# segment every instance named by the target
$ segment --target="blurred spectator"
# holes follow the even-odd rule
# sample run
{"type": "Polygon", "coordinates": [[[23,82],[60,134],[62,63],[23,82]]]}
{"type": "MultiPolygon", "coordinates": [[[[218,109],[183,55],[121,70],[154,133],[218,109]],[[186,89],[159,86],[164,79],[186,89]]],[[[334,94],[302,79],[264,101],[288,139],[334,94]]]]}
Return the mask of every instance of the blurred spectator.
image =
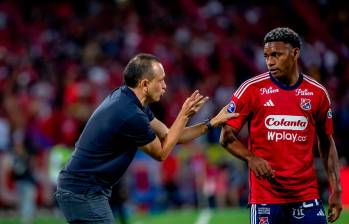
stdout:
{"type": "Polygon", "coordinates": [[[179,192],[178,181],[179,164],[178,159],[175,155],[170,155],[166,160],[161,163],[161,168],[160,168],[162,179],[162,185],[166,194],[165,205],[166,208],[180,208],[182,204],[182,199],[179,192]]]}
{"type": "Polygon", "coordinates": [[[70,148],[63,145],[56,145],[50,149],[49,162],[49,171],[50,179],[53,185],[56,186],[57,184],[57,178],[60,171],[65,166],[69,159],[73,150],[70,148]]]}
{"type": "Polygon", "coordinates": [[[13,136],[14,142],[14,152],[15,150],[13,169],[13,177],[16,183],[16,189],[19,196],[18,202],[18,206],[20,213],[21,223],[33,223],[36,211],[36,197],[37,193],[36,188],[36,182],[33,171],[33,149],[30,145],[26,138],[26,134],[23,130],[19,129],[14,132],[13,136]]]}

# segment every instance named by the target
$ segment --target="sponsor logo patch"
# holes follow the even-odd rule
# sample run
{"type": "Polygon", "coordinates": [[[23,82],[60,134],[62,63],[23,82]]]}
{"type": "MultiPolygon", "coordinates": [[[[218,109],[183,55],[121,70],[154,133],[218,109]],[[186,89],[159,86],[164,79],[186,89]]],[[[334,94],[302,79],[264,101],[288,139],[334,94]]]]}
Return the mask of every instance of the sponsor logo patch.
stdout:
{"type": "Polygon", "coordinates": [[[270,208],[262,207],[263,208],[259,207],[257,211],[259,215],[266,215],[264,214],[270,215],[270,208]]]}
{"type": "Polygon", "coordinates": [[[267,136],[268,141],[273,141],[277,142],[282,141],[290,141],[294,143],[297,142],[306,142],[307,138],[307,136],[296,134],[298,133],[291,133],[284,131],[280,132],[274,131],[268,131],[267,136]]]}
{"type": "Polygon", "coordinates": [[[327,113],[327,117],[330,118],[332,118],[332,112],[331,108],[330,108],[327,113]]]}
{"type": "Polygon", "coordinates": [[[235,102],[231,101],[228,106],[227,111],[230,113],[234,113],[236,108],[235,102]]]}
{"type": "Polygon", "coordinates": [[[279,89],[274,89],[270,86],[269,88],[260,88],[260,91],[261,95],[268,94],[278,93],[279,91],[279,89]]]}
{"type": "Polygon", "coordinates": [[[307,90],[309,89],[303,89],[305,90],[300,89],[296,89],[298,90],[295,90],[296,94],[296,96],[300,96],[298,95],[305,96],[310,96],[314,95],[314,93],[310,91],[307,90]]]}
{"type": "Polygon", "coordinates": [[[305,130],[308,124],[308,121],[306,117],[302,116],[281,115],[280,115],[270,115],[265,118],[265,127],[271,130],[305,130]]]}

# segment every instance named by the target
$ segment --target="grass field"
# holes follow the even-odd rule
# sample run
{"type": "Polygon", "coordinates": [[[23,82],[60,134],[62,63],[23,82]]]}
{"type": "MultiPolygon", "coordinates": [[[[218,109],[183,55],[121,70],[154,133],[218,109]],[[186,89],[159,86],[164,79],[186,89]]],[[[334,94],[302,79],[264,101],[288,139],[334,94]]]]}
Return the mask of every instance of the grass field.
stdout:
{"type": "MultiPolygon", "coordinates": [[[[154,215],[139,214],[134,216],[130,217],[129,224],[228,224],[232,223],[237,224],[245,224],[249,223],[249,214],[247,209],[224,209],[226,210],[197,211],[189,210],[171,211],[154,215]]],[[[46,217],[39,217],[35,220],[34,224],[62,224],[66,222],[60,218],[46,217]]],[[[8,218],[0,217],[0,224],[15,224],[20,223],[19,219],[15,217],[8,218]]],[[[344,210],[342,214],[340,219],[335,224],[349,224],[349,210],[344,210]]]]}

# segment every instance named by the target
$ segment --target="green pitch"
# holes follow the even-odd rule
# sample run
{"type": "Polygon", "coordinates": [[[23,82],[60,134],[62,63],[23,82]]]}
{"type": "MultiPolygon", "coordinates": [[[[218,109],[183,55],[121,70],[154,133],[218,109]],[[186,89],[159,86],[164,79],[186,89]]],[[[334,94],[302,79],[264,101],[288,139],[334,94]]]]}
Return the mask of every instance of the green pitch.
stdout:
{"type": "MultiPolygon", "coordinates": [[[[248,209],[225,209],[223,210],[213,210],[208,213],[210,213],[204,221],[199,222],[200,217],[205,216],[202,211],[183,210],[177,211],[173,211],[161,214],[154,215],[140,216],[135,217],[130,220],[130,224],[200,224],[228,224],[232,223],[237,224],[249,224],[249,213],[248,209]]],[[[349,209],[343,211],[339,220],[335,224],[349,224],[349,209]]]]}
{"type": "MultiPolygon", "coordinates": [[[[171,211],[164,213],[150,215],[142,214],[132,215],[129,220],[129,224],[227,224],[231,223],[238,224],[249,224],[249,214],[248,209],[225,209],[223,210],[199,211],[189,210],[185,210],[171,211]]],[[[65,223],[63,219],[59,218],[47,217],[38,217],[34,222],[34,224],[61,224],[65,223]]],[[[0,217],[0,224],[20,224],[19,218],[11,217],[13,218],[0,217]]],[[[343,211],[340,219],[335,224],[349,224],[349,209],[343,211]]]]}

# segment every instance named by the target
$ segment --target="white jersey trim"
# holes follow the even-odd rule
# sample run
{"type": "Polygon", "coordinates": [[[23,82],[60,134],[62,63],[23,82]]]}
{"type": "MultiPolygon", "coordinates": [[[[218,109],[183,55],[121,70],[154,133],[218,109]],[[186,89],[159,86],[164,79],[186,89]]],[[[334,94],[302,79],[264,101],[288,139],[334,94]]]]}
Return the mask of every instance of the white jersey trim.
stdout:
{"type": "Polygon", "coordinates": [[[235,91],[234,96],[237,96],[243,89],[244,91],[244,87],[251,82],[257,80],[261,78],[266,77],[266,75],[270,75],[268,73],[265,73],[261,74],[247,80],[241,84],[239,88],[235,91]]]}
{"type": "Polygon", "coordinates": [[[319,88],[324,91],[325,94],[329,102],[330,105],[331,103],[331,101],[328,93],[325,87],[323,86],[318,82],[312,78],[306,75],[302,75],[304,76],[304,80],[305,80],[309,83],[319,88]]]}
{"type": "Polygon", "coordinates": [[[241,87],[241,91],[238,92],[240,93],[234,93],[234,96],[238,98],[239,99],[249,86],[256,83],[260,82],[264,80],[270,79],[269,75],[265,75],[260,77],[259,78],[252,81],[251,80],[247,80],[250,81],[243,84],[241,85],[244,85],[242,89],[241,87]]]}

